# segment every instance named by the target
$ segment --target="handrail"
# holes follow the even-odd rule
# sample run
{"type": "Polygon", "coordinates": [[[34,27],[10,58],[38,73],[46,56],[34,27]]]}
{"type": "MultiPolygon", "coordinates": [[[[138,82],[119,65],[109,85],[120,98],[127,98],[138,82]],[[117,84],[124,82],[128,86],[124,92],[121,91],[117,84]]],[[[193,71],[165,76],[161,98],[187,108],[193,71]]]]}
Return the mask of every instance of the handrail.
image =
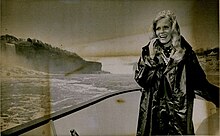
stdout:
{"type": "Polygon", "coordinates": [[[41,126],[47,123],[51,120],[53,121],[61,118],[68,115],[93,105],[106,99],[114,96],[126,93],[139,91],[142,89],[134,89],[132,90],[118,91],[107,93],[98,97],[91,99],[85,102],[83,102],[74,106],[69,107],[57,112],[53,113],[49,115],[46,115],[37,119],[33,120],[15,127],[11,128],[1,132],[1,135],[4,136],[13,136],[22,134],[40,126],[41,126]]]}

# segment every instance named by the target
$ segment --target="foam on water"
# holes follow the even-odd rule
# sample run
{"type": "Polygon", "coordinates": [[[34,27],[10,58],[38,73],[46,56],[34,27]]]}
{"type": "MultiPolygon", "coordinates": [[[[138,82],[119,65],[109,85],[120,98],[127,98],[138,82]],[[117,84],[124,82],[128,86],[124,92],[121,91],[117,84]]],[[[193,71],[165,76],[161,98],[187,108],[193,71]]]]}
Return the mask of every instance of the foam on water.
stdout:
{"type": "Polygon", "coordinates": [[[73,106],[104,94],[110,92],[121,90],[125,90],[137,88],[132,76],[122,75],[100,74],[84,74],[82,75],[74,75],[66,77],[65,76],[57,75],[41,77],[19,77],[1,78],[2,87],[1,94],[1,99],[2,109],[1,120],[1,131],[24,123],[51,113],[59,111],[65,108],[73,106]]]}

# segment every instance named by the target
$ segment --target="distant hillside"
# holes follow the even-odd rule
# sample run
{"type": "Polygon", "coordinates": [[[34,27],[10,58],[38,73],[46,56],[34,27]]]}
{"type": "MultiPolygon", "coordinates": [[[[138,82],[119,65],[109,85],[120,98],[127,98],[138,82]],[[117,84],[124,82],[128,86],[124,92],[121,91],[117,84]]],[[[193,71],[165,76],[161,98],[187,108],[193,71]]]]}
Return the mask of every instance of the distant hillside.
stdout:
{"type": "Polygon", "coordinates": [[[212,48],[204,49],[202,48],[195,50],[195,53],[199,56],[215,56],[219,58],[219,47],[214,47],[216,48],[212,48]]]}
{"type": "Polygon", "coordinates": [[[24,67],[25,68],[48,73],[65,74],[65,75],[77,73],[101,73],[104,71],[101,71],[102,65],[98,62],[86,61],[75,53],[70,52],[56,47],[52,47],[52,46],[39,40],[33,39],[28,38],[27,40],[25,39],[19,39],[13,36],[9,35],[5,35],[1,36],[1,63],[24,67]]]}

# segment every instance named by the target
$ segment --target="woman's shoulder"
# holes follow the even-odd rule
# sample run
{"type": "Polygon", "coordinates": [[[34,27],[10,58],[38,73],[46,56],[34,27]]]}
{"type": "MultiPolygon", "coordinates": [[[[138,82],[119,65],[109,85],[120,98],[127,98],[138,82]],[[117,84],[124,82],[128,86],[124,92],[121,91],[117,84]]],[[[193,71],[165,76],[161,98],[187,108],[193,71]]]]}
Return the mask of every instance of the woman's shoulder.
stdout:
{"type": "Polygon", "coordinates": [[[185,47],[185,58],[192,59],[190,60],[195,60],[196,58],[196,54],[189,43],[187,42],[183,36],[181,36],[181,45],[184,49],[185,47]]]}
{"type": "Polygon", "coordinates": [[[150,42],[149,42],[143,46],[142,49],[143,50],[148,50],[150,42]]]}
{"type": "Polygon", "coordinates": [[[189,51],[192,51],[192,47],[191,46],[182,35],[181,37],[181,44],[182,48],[184,48],[189,51]]]}

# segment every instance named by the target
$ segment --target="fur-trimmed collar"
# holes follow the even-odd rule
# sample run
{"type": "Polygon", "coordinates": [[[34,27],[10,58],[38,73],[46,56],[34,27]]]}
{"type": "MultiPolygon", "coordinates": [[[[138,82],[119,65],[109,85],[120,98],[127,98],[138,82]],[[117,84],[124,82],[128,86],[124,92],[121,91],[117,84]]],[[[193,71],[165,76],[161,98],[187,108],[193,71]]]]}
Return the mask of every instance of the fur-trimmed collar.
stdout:
{"type": "MultiPolygon", "coordinates": [[[[169,59],[170,61],[171,59],[175,61],[174,62],[178,63],[179,62],[182,60],[185,54],[186,50],[190,49],[191,50],[192,48],[184,38],[182,35],[180,39],[181,40],[180,43],[181,44],[177,46],[173,46],[173,52],[172,50],[171,55],[169,59]]],[[[149,54],[150,58],[152,58],[153,59],[158,52],[161,52],[161,48],[160,50],[159,47],[160,49],[159,44],[158,38],[155,38],[151,40],[147,46],[143,47],[146,48],[148,46],[149,50],[149,54]]]]}

